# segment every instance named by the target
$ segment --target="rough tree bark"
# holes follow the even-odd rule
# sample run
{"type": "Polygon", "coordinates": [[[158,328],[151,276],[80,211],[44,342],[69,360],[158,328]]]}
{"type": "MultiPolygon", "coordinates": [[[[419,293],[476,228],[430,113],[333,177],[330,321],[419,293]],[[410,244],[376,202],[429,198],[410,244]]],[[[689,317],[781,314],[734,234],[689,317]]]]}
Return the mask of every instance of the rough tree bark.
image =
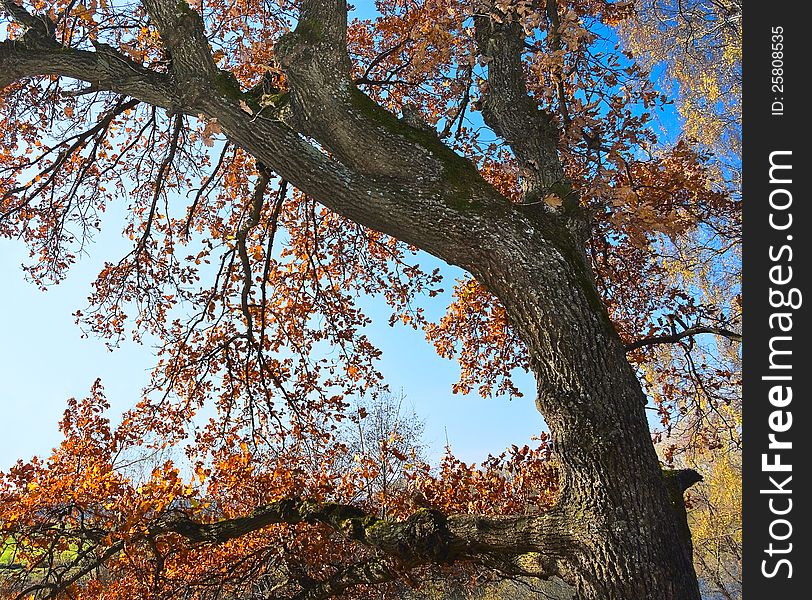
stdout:
{"type": "MultiPolygon", "coordinates": [[[[6,11],[29,28],[24,39],[0,43],[0,86],[35,75],[61,75],[177,112],[216,119],[229,139],[307,194],[347,218],[400,239],[467,270],[500,299],[528,350],[538,386],[537,407],[549,425],[563,472],[563,495],[557,508],[540,516],[500,520],[469,517],[418,516],[406,527],[383,529],[366,519],[319,519],[386,553],[404,552],[403,561],[453,560],[478,553],[517,554],[533,550],[546,558],[547,570],[574,584],[583,600],[692,600],[700,598],[681,503],[683,484],[669,491],[650,438],[641,387],[625,356],[625,350],[598,295],[584,248],[590,225],[558,161],[555,123],[527,94],[520,61],[523,38],[519,27],[478,17],[475,24],[479,52],[489,58],[489,87],[481,105],[486,122],[509,144],[527,172],[524,204],[512,204],[481,178],[471,164],[448,149],[434,133],[411,126],[380,107],[352,84],[346,45],[347,17],[345,0],[303,0],[297,28],[277,42],[276,52],[290,84],[290,106],[284,116],[268,109],[251,116],[239,104],[257,109],[259,100],[218,69],[211,55],[199,16],[181,0],[146,0],[142,1],[173,60],[168,73],[152,72],[111,48],[100,46],[93,52],[62,47],[53,37],[46,19],[31,16],[8,0],[2,1],[6,11]],[[564,201],[556,209],[539,200],[553,193],[564,201]],[[402,541],[410,536],[415,544],[388,543],[382,531],[402,541]],[[418,547],[417,539],[431,540],[430,549],[418,547]]],[[[358,582],[387,580],[382,566],[368,563],[348,572],[321,593],[326,596],[358,582]]],[[[176,522],[166,527],[194,539],[220,539],[197,524],[176,522]]]]}

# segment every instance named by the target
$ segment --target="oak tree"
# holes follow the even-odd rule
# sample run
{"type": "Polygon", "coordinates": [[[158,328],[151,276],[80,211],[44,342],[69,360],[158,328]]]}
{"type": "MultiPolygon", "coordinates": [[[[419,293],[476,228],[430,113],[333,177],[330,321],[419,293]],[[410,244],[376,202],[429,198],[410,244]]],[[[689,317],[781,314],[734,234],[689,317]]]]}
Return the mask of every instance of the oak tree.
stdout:
{"type": "MultiPolygon", "coordinates": [[[[738,236],[739,203],[714,185],[707,156],[685,139],[669,147],[658,144],[650,115],[667,100],[613,31],[631,15],[631,3],[599,0],[384,0],[351,8],[342,0],[31,0],[2,0],[4,41],[0,42],[0,199],[0,235],[23,239],[33,255],[26,274],[41,286],[60,279],[91,242],[109,207],[124,203],[131,251],[106,263],[77,322],[113,345],[124,337],[159,341],[159,358],[142,401],[112,427],[101,383],[83,401],[72,400],[60,425],[65,439],[49,458],[17,463],[0,481],[0,531],[4,541],[3,593],[37,597],[128,598],[185,596],[291,598],[366,597],[368,586],[414,583],[428,576],[487,572],[564,578],[583,599],[699,599],[682,493],[699,478],[694,471],[664,471],[652,440],[646,409],[651,398],[665,425],[682,411],[687,383],[709,385],[718,400],[735,374],[723,365],[665,364],[656,347],[684,348],[704,333],[738,341],[735,306],[708,301],[688,278],[674,276],[673,250],[701,244],[710,262],[725,254],[738,236]],[[536,377],[536,405],[550,428],[537,449],[515,447],[475,469],[449,455],[436,472],[393,440],[378,450],[398,462],[408,483],[381,495],[363,493],[387,459],[352,456],[338,432],[342,420],[365,418],[348,400],[384,387],[361,298],[377,295],[391,307],[391,322],[422,329],[439,355],[459,360],[461,375],[454,391],[521,395],[510,374],[523,367],[536,377]],[[420,304],[441,293],[442,272],[420,268],[418,250],[464,270],[444,317],[432,322],[420,304]],[[171,447],[182,449],[189,472],[167,457],[145,472],[140,462],[171,447]]],[[[714,445],[700,419],[695,434],[714,445]]]]}

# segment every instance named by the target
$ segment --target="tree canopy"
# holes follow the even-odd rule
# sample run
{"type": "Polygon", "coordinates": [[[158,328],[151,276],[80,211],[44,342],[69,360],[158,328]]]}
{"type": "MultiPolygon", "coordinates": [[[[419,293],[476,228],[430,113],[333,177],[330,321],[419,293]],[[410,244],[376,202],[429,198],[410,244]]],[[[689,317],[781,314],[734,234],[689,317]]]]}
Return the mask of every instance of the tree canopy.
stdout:
{"type": "Polygon", "coordinates": [[[14,597],[368,598],[373,585],[391,591],[436,577],[562,577],[585,599],[699,598],[682,493],[698,479],[686,466],[706,451],[735,451],[740,441],[738,386],[740,201],[722,181],[712,142],[693,138],[692,120],[676,142],[658,140],[654,116],[669,107],[668,88],[650,77],[651,58],[634,53],[658,25],[630,2],[595,0],[385,0],[348,7],[342,0],[181,0],[2,1],[4,41],[0,42],[0,236],[20,239],[32,252],[25,274],[40,287],[60,280],[92,243],[110,205],[126,205],[129,254],[109,258],[76,322],[114,347],[121,339],[158,340],[159,352],[144,399],[113,426],[101,382],[82,400],[71,400],[60,425],[65,441],[47,458],[19,462],[0,479],[0,534],[5,540],[1,585],[14,597]],[[368,448],[345,432],[370,417],[355,396],[378,396],[386,389],[364,304],[370,296],[388,304],[391,324],[424,331],[429,348],[461,365],[455,393],[522,395],[511,376],[520,368],[536,376],[536,405],[551,428],[535,448],[516,446],[476,467],[449,456],[432,469],[397,428],[368,448]],[[421,251],[465,270],[441,319],[429,319],[422,304],[447,287],[442,270],[420,267],[421,251]],[[653,445],[649,416],[656,416],[659,454],[653,445]],[[397,484],[386,477],[397,463],[397,484]]]}

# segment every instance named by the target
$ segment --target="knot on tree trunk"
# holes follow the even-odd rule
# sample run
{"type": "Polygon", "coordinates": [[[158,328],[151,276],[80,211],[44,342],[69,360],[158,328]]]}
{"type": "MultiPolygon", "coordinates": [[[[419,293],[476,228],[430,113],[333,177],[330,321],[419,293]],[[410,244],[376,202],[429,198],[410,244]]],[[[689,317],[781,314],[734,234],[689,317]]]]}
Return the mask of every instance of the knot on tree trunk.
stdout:
{"type": "Polygon", "coordinates": [[[663,476],[667,491],[674,509],[677,522],[678,530],[682,540],[688,560],[690,560],[693,554],[693,550],[691,534],[684,498],[684,492],[693,485],[703,480],[703,476],[693,469],[687,469],[671,470],[663,469],[663,476]]]}
{"type": "Polygon", "coordinates": [[[672,494],[676,492],[681,496],[685,491],[695,484],[703,480],[703,476],[693,469],[683,469],[673,470],[667,469],[662,471],[667,487],[672,494]]]}

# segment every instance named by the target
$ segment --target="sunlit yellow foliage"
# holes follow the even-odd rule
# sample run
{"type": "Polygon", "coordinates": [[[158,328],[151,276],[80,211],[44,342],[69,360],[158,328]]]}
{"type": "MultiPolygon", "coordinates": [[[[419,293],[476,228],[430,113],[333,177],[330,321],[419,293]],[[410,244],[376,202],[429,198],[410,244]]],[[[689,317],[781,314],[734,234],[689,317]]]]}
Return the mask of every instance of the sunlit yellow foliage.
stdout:
{"type": "Polygon", "coordinates": [[[724,597],[732,599],[741,597],[742,500],[741,457],[738,453],[726,453],[702,457],[711,461],[704,465],[705,481],[690,493],[695,506],[689,515],[694,547],[695,564],[699,576],[707,586],[724,597]]]}
{"type": "Polygon", "coordinates": [[[677,108],[684,121],[684,134],[695,139],[718,156],[726,168],[736,172],[725,175],[738,178],[741,148],[742,13],[741,0],[690,0],[686,2],[671,0],[636,0],[635,5],[636,18],[622,22],[621,33],[636,56],[650,68],[665,67],[665,78],[678,98],[677,108]]]}

